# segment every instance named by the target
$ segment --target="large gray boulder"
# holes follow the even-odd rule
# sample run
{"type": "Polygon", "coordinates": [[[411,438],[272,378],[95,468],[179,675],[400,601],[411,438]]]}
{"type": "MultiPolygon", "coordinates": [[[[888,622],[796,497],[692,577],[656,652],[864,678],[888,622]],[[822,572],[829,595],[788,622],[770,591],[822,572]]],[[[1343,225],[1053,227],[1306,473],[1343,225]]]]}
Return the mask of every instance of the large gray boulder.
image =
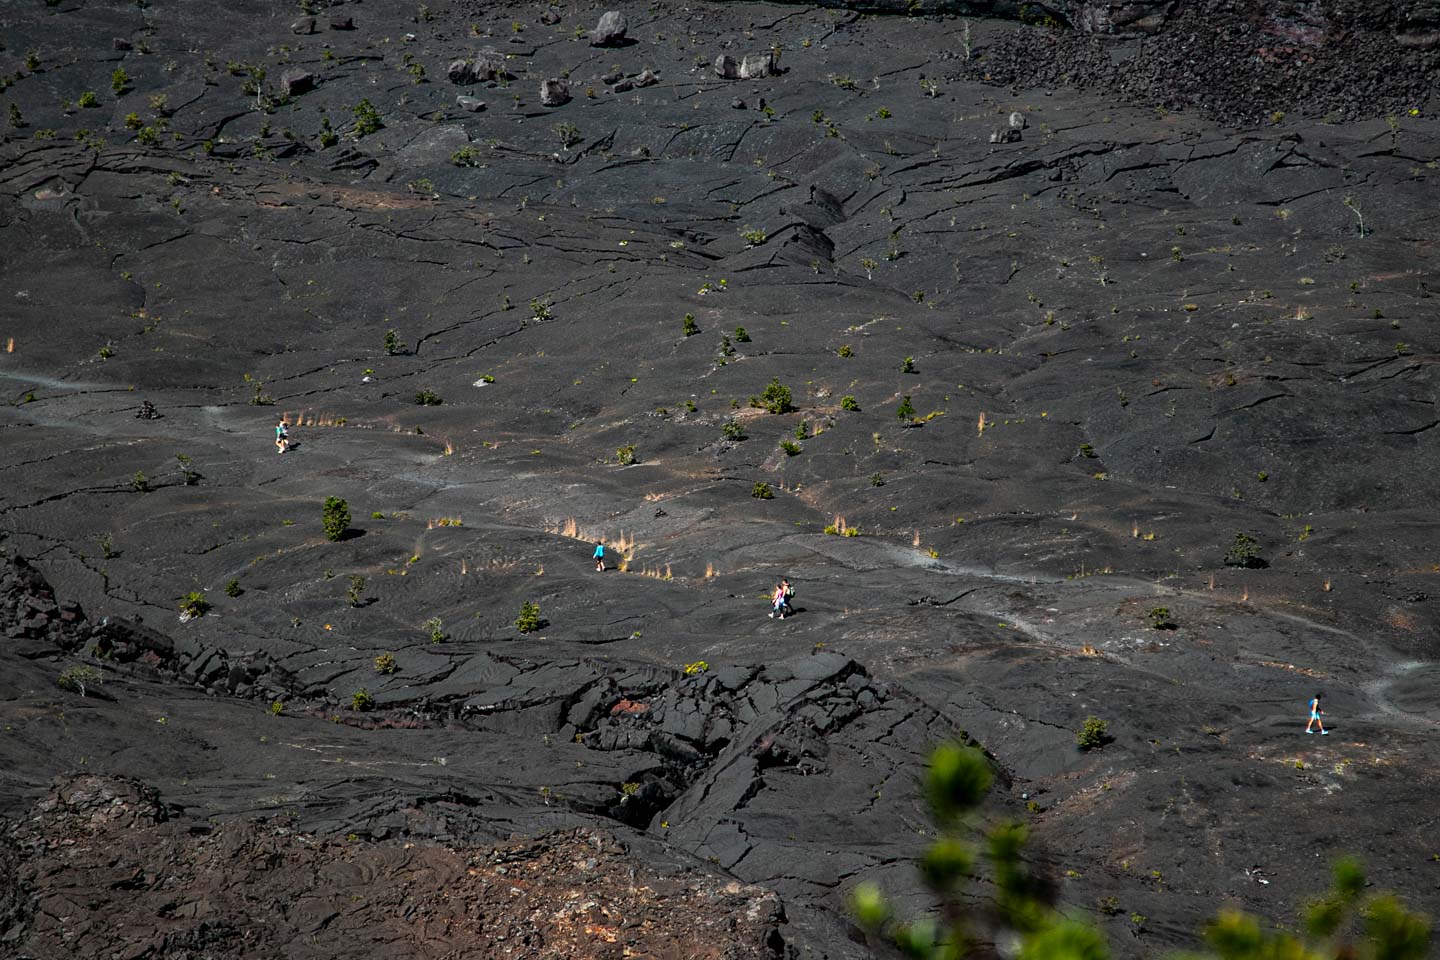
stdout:
{"type": "Polygon", "coordinates": [[[473,61],[461,59],[450,63],[447,72],[447,77],[452,84],[461,85],[468,85],[477,81],[477,75],[473,61]]]}
{"type": "Polygon", "coordinates": [[[624,41],[628,28],[628,23],[623,13],[616,11],[607,11],[601,17],[595,29],[590,32],[590,45],[595,46],[618,46],[624,41]]]}
{"type": "Polygon", "coordinates": [[[762,79],[775,75],[777,71],[773,51],[762,54],[745,55],[739,67],[739,75],[741,79],[762,79]]]}
{"type": "Polygon", "coordinates": [[[714,71],[717,77],[729,80],[737,79],[739,75],[739,66],[733,57],[727,54],[720,54],[714,62],[714,71]]]}
{"type": "Polygon", "coordinates": [[[505,55],[493,48],[488,47],[480,50],[473,59],[473,66],[477,78],[482,81],[491,81],[511,78],[505,55]]]}
{"type": "Polygon", "coordinates": [[[549,107],[556,107],[562,105],[570,100],[568,84],[565,80],[557,78],[549,78],[541,81],[540,92],[540,97],[543,105],[549,107]]]}
{"type": "Polygon", "coordinates": [[[305,93],[313,89],[315,85],[315,78],[313,74],[303,69],[295,68],[284,72],[281,76],[280,81],[281,88],[287,96],[297,96],[305,93]]]}

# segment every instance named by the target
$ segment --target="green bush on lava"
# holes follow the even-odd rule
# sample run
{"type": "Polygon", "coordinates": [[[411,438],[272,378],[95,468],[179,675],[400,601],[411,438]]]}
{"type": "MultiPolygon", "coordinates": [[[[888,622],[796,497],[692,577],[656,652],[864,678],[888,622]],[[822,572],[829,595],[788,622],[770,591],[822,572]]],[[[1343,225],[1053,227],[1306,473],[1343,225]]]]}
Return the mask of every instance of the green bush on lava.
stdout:
{"type": "Polygon", "coordinates": [[[333,542],[340,540],[348,529],[351,521],[351,514],[347,501],[339,497],[331,496],[325,500],[322,510],[322,524],[327,539],[333,542]]]}

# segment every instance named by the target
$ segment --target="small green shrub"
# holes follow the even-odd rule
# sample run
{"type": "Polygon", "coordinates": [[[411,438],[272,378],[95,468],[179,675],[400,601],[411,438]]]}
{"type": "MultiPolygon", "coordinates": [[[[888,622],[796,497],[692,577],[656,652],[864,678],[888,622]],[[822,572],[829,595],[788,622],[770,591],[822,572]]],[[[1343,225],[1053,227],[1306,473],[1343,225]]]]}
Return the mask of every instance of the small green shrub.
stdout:
{"type": "Polygon", "coordinates": [[[522,633],[530,633],[538,630],[542,627],[542,622],[540,607],[535,602],[528,600],[523,602],[519,613],[513,624],[522,633]]]}
{"type": "Polygon", "coordinates": [[[393,356],[400,353],[402,346],[400,338],[397,331],[392,328],[385,332],[383,340],[383,346],[386,354],[393,356]]]}
{"type": "Polygon", "coordinates": [[[1079,445],[1079,451],[1081,455],[1086,458],[1095,458],[1097,455],[1092,445],[1087,442],[1079,445]]]}
{"type": "Polygon", "coordinates": [[[551,320],[553,317],[551,301],[547,298],[532,298],[529,304],[533,321],[540,322],[551,320]]]}
{"type": "Polygon", "coordinates": [[[144,493],[149,492],[151,488],[149,481],[145,474],[141,471],[137,471],[132,477],[130,483],[131,487],[135,492],[144,493]]]}
{"type": "Polygon", "coordinates": [[[341,539],[349,527],[351,520],[351,514],[347,501],[339,497],[331,496],[324,501],[322,512],[322,524],[327,539],[333,542],[341,539]]]}
{"type": "Polygon", "coordinates": [[[738,232],[745,241],[751,247],[762,245],[767,241],[767,235],[764,230],[746,226],[748,227],[738,232]]]}
{"type": "Polygon", "coordinates": [[[700,329],[694,315],[688,312],[683,319],[683,333],[686,338],[700,333],[700,329]]]}
{"type": "Polygon", "coordinates": [[[85,91],[77,98],[77,106],[81,108],[99,108],[99,101],[98,97],[94,91],[85,91]]]}
{"type": "Polygon", "coordinates": [[[393,674],[399,669],[397,663],[393,654],[386,652],[374,658],[374,669],[378,674],[387,675],[393,674]]]}
{"type": "Polygon", "coordinates": [[[278,716],[282,714],[285,708],[283,701],[276,700],[271,703],[270,707],[270,711],[274,716],[278,716]]]}
{"type": "Polygon", "coordinates": [[[750,406],[764,409],[773,414],[783,414],[793,409],[792,402],[792,394],[789,388],[781,384],[778,378],[774,378],[759,397],[754,396],[750,397],[750,406]]]}
{"type": "Polygon", "coordinates": [[[464,167],[482,167],[482,152],[474,146],[465,146],[452,153],[450,160],[453,165],[464,167]]]}
{"type": "Polygon", "coordinates": [[[736,328],[735,333],[735,341],[742,343],[751,342],[751,338],[745,327],[741,326],[736,328]]]}
{"type": "Polygon", "coordinates": [[[617,449],[616,454],[617,463],[622,466],[634,465],[637,461],[636,449],[634,445],[626,445],[617,449]]]}
{"type": "Polygon", "coordinates": [[[1263,561],[1260,556],[1260,546],[1256,539],[1242,532],[1236,535],[1224,558],[1224,563],[1228,566],[1247,568],[1259,567],[1263,565],[1263,561]]]}
{"type": "Polygon", "coordinates": [[[175,455],[177,463],[181,471],[183,482],[187,485],[196,485],[202,477],[194,468],[193,463],[193,458],[184,453],[179,453],[175,455]]]}
{"type": "Polygon", "coordinates": [[[349,587],[347,591],[347,602],[352,608],[356,608],[360,607],[363,601],[363,594],[366,584],[366,577],[358,575],[351,575],[349,578],[349,587]]]}
{"type": "Polygon", "coordinates": [[[787,456],[794,456],[798,454],[802,451],[801,445],[791,440],[784,440],[779,443],[781,449],[785,452],[787,456]]]}
{"type": "Polygon", "coordinates": [[[424,624],[428,636],[431,643],[436,644],[445,642],[447,636],[443,629],[443,624],[439,616],[429,618],[424,624]]]}
{"type": "Polygon", "coordinates": [[[752,498],[767,500],[774,498],[773,489],[769,483],[761,481],[757,481],[752,488],[751,494],[752,498]]]}
{"type": "Polygon", "coordinates": [[[366,712],[374,708],[375,702],[373,696],[369,693],[368,689],[362,687],[352,694],[351,709],[358,712],[366,712]]]}
{"type": "Polygon", "coordinates": [[[708,671],[709,667],[708,662],[702,660],[686,664],[683,671],[685,676],[695,676],[708,671]]]}
{"type": "Polygon", "coordinates": [[[1108,740],[1108,726],[1106,721],[1093,716],[1087,716],[1076,736],[1077,745],[1083,750],[1088,750],[1100,747],[1108,740]]]}
{"type": "Polygon", "coordinates": [[[1161,630],[1173,629],[1177,625],[1171,618],[1169,607],[1155,607],[1148,612],[1147,617],[1149,625],[1152,629],[1161,630]]]}
{"type": "Polygon", "coordinates": [[[442,404],[443,400],[439,395],[429,388],[425,388],[414,394],[414,401],[417,405],[428,406],[437,406],[442,404]]]}
{"type": "Polygon", "coordinates": [[[739,421],[732,419],[725,421],[721,429],[723,439],[734,441],[742,441],[747,438],[739,421]]]}
{"type": "Polygon", "coordinates": [[[897,408],[896,413],[897,418],[903,421],[909,421],[914,419],[916,415],[915,409],[911,403],[911,399],[909,395],[905,395],[897,408]]]}
{"type": "Polygon", "coordinates": [[[354,135],[357,139],[376,132],[385,126],[376,107],[367,98],[362,100],[351,109],[356,119],[353,131],[354,135]]]}
{"type": "Polygon", "coordinates": [[[86,696],[86,689],[103,685],[104,679],[103,674],[94,668],[87,665],[77,665],[68,668],[60,674],[56,681],[58,686],[64,689],[79,693],[82,697],[86,696]]]}
{"type": "Polygon", "coordinates": [[[127,91],[131,82],[131,78],[123,67],[118,67],[112,72],[111,81],[112,91],[117,95],[121,95],[127,91]]]}
{"type": "Polygon", "coordinates": [[[852,395],[846,395],[841,398],[840,404],[843,411],[857,412],[861,409],[856,398],[852,395]]]}
{"type": "Polygon", "coordinates": [[[876,487],[884,486],[886,481],[881,473],[877,472],[870,477],[871,486],[876,487]]]}
{"type": "Polygon", "coordinates": [[[842,358],[850,358],[855,355],[852,347],[848,344],[843,344],[837,352],[837,355],[842,358]]]}
{"type": "Polygon", "coordinates": [[[205,615],[211,606],[201,591],[191,591],[182,598],[179,604],[179,609],[182,615],[188,619],[196,619],[205,615]]]}
{"type": "Polygon", "coordinates": [[[232,578],[226,582],[224,592],[228,597],[235,598],[241,595],[243,591],[237,578],[232,578]]]}
{"type": "Polygon", "coordinates": [[[907,356],[902,359],[901,372],[904,373],[916,373],[913,357],[907,356]]]}
{"type": "Polygon", "coordinates": [[[563,121],[552,128],[562,145],[566,149],[579,143],[583,139],[580,130],[573,122],[563,121]]]}

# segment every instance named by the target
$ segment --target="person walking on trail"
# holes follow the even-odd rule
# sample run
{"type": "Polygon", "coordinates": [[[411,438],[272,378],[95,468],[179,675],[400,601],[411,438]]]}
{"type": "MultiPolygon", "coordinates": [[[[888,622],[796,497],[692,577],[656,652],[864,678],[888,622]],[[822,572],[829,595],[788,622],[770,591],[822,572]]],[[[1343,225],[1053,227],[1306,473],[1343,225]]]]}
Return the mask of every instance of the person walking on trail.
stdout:
{"type": "Polygon", "coordinates": [[[279,453],[287,452],[289,445],[288,431],[286,421],[282,416],[275,428],[275,444],[279,453]]]}
{"type": "Polygon", "coordinates": [[[603,541],[596,541],[593,558],[595,560],[597,572],[604,572],[606,568],[604,559],[605,553],[603,541]]]}
{"type": "Polygon", "coordinates": [[[772,598],[772,609],[768,616],[773,619],[778,615],[779,619],[785,619],[785,589],[783,585],[776,585],[772,598]]]}
{"type": "Polygon", "coordinates": [[[793,609],[791,605],[791,600],[794,595],[794,590],[787,578],[782,578],[781,584],[781,588],[783,596],[782,604],[784,608],[782,612],[789,613],[794,613],[793,609]]]}
{"type": "Polygon", "coordinates": [[[1324,711],[1321,707],[1321,695],[1318,691],[1310,702],[1310,714],[1305,733],[1310,734],[1314,733],[1312,727],[1318,724],[1320,734],[1324,735],[1328,735],[1328,731],[1324,729],[1323,722],[1321,718],[1324,711]]]}

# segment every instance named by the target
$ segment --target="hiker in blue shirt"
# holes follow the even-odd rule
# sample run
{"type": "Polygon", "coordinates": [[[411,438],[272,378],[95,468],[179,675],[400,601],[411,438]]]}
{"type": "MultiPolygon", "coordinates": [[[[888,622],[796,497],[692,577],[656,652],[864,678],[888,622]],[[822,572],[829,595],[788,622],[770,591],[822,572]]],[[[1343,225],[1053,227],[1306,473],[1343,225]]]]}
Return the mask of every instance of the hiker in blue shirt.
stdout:
{"type": "Polygon", "coordinates": [[[1319,732],[1323,735],[1328,735],[1328,731],[1325,730],[1321,718],[1323,711],[1320,705],[1321,694],[1317,692],[1310,703],[1310,717],[1305,730],[1306,734],[1312,734],[1314,731],[1310,728],[1318,723],[1319,732]]]}
{"type": "Polygon", "coordinates": [[[596,563],[596,572],[604,572],[606,568],[604,558],[605,552],[602,540],[596,542],[593,558],[596,563]]]}

